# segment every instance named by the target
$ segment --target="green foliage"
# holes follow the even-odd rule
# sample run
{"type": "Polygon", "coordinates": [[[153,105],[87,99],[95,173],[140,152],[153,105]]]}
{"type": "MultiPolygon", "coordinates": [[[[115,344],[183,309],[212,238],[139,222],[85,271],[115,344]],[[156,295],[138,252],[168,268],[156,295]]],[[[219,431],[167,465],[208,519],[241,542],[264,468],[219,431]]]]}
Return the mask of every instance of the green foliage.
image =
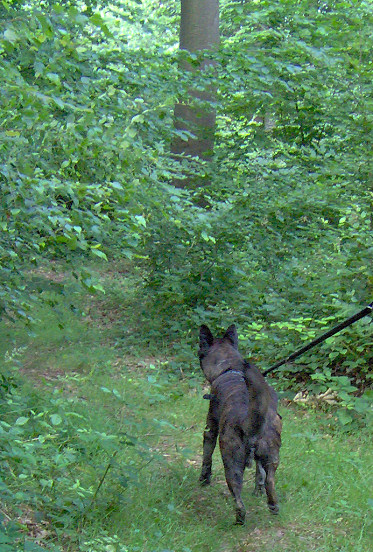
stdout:
{"type": "MultiPolygon", "coordinates": [[[[89,406],[85,398],[65,395],[61,386],[51,390],[33,389],[15,373],[17,356],[17,351],[6,358],[2,371],[1,399],[2,420],[0,425],[1,457],[2,471],[10,475],[3,478],[0,491],[2,503],[7,504],[8,513],[17,513],[18,522],[5,523],[3,531],[9,541],[20,544],[20,532],[32,521],[22,521],[30,510],[35,523],[46,529],[39,539],[52,538],[62,543],[65,539],[75,539],[76,528],[95,520],[95,511],[109,511],[121,502],[127,487],[137,483],[141,464],[149,460],[148,449],[129,433],[133,427],[133,420],[123,418],[119,425],[106,422],[103,396],[108,394],[118,410],[124,405],[122,394],[115,389],[101,388],[96,398],[91,392],[89,406]],[[134,452],[127,452],[125,461],[122,456],[129,448],[134,452]],[[92,399],[98,401],[93,410],[92,399]]],[[[66,375],[65,384],[84,385],[87,377],[66,375]]],[[[30,541],[24,550],[34,550],[30,541]]]]}
{"type": "MultiPolygon", "coordinates": [[[[26,344],[15,318],[44,323],[39,336],[26,339],[45,373],[51,368],[45,343],[55,343],[65,378],[62,386],[32,389],[13,369],[14,357],[1,372],[1,446],[6,474],[0,489],[17,522],[4,519],[0,538],[3,549],[38,550],[38,542],[22,542],[28,509],[54,525],[58,544],[76,538],[76,527],[83,528],[80,550],[133,550],[140,543],[135,532],[129,545],[120,531],[87,530],[97,522],[95,510],[109,520],[126,505],[132,525],[139,525],[139,516],[128,505],[146,500],[135,493],[139,465],[150,457],[137,438],[145,432],[174,431],[175,417],[189,413],[190,405],[184,402],[179,414],[164,411],[184,399],[175,385],[179,375],[194,372],[196,328],[203,321],[218,330],[236,321],[244,350],[265,368],[372,301],[372,190],[371,186],[372,106],[371,94],[372,4],[363,0],[352,2],[276,1],[221,2],[221,48],[211,55],[216,63],[206,71],[181,71],[181,59],[198,68],[200,56],[177,51],[179,2],[131,1],[104,6],[94,1],[2,1],[0,9],[0,315],[9,318],[2,331],[15,349],[26,344]],[[213,162],[170,156],[172,136],[189,137],[173,129],[173,105],[191,89],[203,90],[216,89],[217,128],[213,162]],[[175,343],[168,365],[152,361],[140,394],[134,382],[126,383],[135,399],[132,403],[118,381],[108,383],[107,369],[116,350],[158,353],[175,343]],[[106,296],[83,305],[75,287],[58,278],[40,276],[48,263],[52,272],[61,259],[89,294],[105,290],[106,296]],[[189,173],[210,185],[191,190],[172,186],[189,173]],[[98,351],[92,326],[101,326],[109,347],[98,351]],[[93,262],[108,259],[111,276],[100,275],[93,262]],[[94,356],[103,372],[102,380],[88,370],[94,356]],[[84,330],[78,328],[71,312],[80,313],[87,324],[84,330]],[[120,268],[124,256],[130,275],[123,284],[120,268]],[[47,316],[43,306],[49,306],[54,316],[47,316]],[[127,414],[116,424],[118,411],[127,414]],[[152,404],[151,415],[144,405],[152,404]]],[[[331,392],[337,404],[325,409],[333,427],[352,432],[371,419],[372,328],[367,318],[323,344],[278,373],[278,386],[287,394],[306,389],[316,397],[331,392]]],[[[169,548],[168,533],[174,533],[187,499],[201,507],[179,464],[165,487],[161,467],[157,501],[146,502],[154,516],[141,545],[145,549],[169,548]]],[[[349,509],[340,496],[329,516],[362,514],[358,500],[349,509]]],[[[307,477],[299,473],[299,457],[290,453],[296,475],[287,475],[307,495],[307,477]]],[[[189,540],[175,543],[175,549],[203,549],[207,541],[191,533],[189,540]]],[[[307,466],[312,458],[311,438],[299,436],[307,466]]],[[[335,450],[323,454],[329,471],[335,450]]],[[[154,483],[154,474],[145,470],[148,485],[154,483]]],[[[324,474],[323,491],[330,485],[330,475],[324,474]]],[[[350,456],[350,463],[359,471],[357,458],[350,456]]],[[[183,390],[197,385],[192,377],[183,390]]],[[[288,549],[300,550],[298,542],[289,544],[288,549]]],[[[325,550],[336,548],[324,540],[325,550]]]]}
{"type": "MultiPolygon", "coordinates": [[[[371,228],[372,195],[367,171],[371,146],[371,119],[369,115],[369,97],[367,93],[369,58],[367,44],[369,32],[363,21],[372,21],[372,8],[362,1],[357,7],[344,3],[333,4],[321,10],[314,2],[303,1],[290,14],[287,2],[260,3],[261,11],[256,4],[248,3],[238,8],[240,25],[236,33],[232,33],[230,21],[236,7],[231,5],[227,13],[229,36],[221,64],[223,68],[220,92],[223,97],[224,115],[219,127],[222,139],[218,152],[226,196],[230,197],[238,221],[245,215],[251,248],[247,250],[247,273],[252,266],[260,282],[254,289],[266,288],[267,297],[263,305],[268,314],[278,316],[272,303],[281,301],[281,310],[288,315],[312,315],[327,314],[328,300],[321,307],[317,298],[338,295],[339,300],[350,302],[351,296],[368,303],[372,277],[369,259],[372,251],[371,228]],[[355,8],[365,13],[364,18],[357,18],[355,8]],[[236,179],[229,178],[234,166],[237,175],[236,179]]],[[[225,27],[223,10],[223,33],[225,27]]]]}
{"type": "MultiPolygon", "coordinates": [[[[321,8],[306,0],[294,6],[286,2],[227,3],[222,6],[222,41],[214,81],[218,91],[216,157],[210,168],[211,184],[207,190],[195,190],[193,200],[203,194],[210,207],[206,210],[196,206],[185,191],[170,200],[165,209],[155,203],[148,217],[148,237],[144,251],[148,259],[150,294],[155,300],[155,309],[179,319],[187,308],[191,327],[200,320],[211,318],[218,322],[228,315],[247,323],[246,318],[283,320],[302,315],[317,319],[333,314],[343,303],[367,303],[372,288],[371,255],[372,251],[370,174],[371,128],[369,85],[369,56],[371,7],[362,1],[356,6],[340,3],[321,8]]],[[[207,87],[212,75],[195,76],[195,85],[207,87]]]]}
{"type": "MultiPolygon", "coordinates": [[[[155,70],[165,66],[167,57],[156,49],[148,52],[133,48],[134,37],[127,39],[127,31],[133,31],[132,20],[141,10],[136,2],[131,2],[127,10],[116,9],[112,12],[95,12],[90,18],[79,3],[58,4],[51,3],[38,10],[38,3],[22,4],[16,8],[8,4],[0,29],[0,75],[1,79],[0,112],[2,116],[2,143],[0,147],[1,203],[0,221],[1,229],[0,252],[2,286],[0,290],[1,313],[26,316],[29,299],[22,288],[22,270],[30,261],[37,263],[46,256],[63,256],[74,260],[78,254],[90,253],[105,259],[114,237],[122,254],[130,256],[140,241],[146,224],[144,210],[159,192],[158,184],[169,173],[170,163],[165,154],[166,131],[160,139],[160,130],[170,119],[172,101],[166,80],[153,82],[155,70]]],[[[88,285],[91,292],[95,285],[88,285]]]]}
{"type": "MultiPolygon", "coordinates": [[[[133,1],[103,9],[91,3],[87,8],[78,3],[6,4],[0,46],[2,135],[1,192],[1,314],[32,319],[30,303],[39,296],[25,285],[25,267],[42,259],[66,257],[75,267],[75,274],[89,292],[104,290],[88,270],[87,254],[103,259],[126,256],[141,265],[144,285],[137,290],[145,300],[139,309],[143,332],[157,338],[166,328],[170,337],[181,332],[192,341],[195,327],[202,321],[221,326],[234,319],[246,335],[252,323],[262,324],[269,336],[251,352],[270,362],[287,353],[308,336],[308,324],[292,339],[291,319],[311,318],[313,328],[325,319],[340,321],[350,306],[367,303],[372,286],[372,237],[370,173],[371,127],[369,80],[372,11],[369,3],[332,3],[321,7],[305,0],[294,6],[288,2],[223,3],[221,11],[222,44],[211,70],[185,73],[177,67],[178,57],[198,66],[198,55],[183,52],[177,57],[177,5],[162,6],[151,1],[140,3],[133,1]],[[173,133],[172,110],[176,97],[182,97],[191,88],[206,89],[212,86],[217,89],[217,125],[215,158],[211,164],[194,159],[175,161],[168,152],[173,133]],[[208,189],[189,190],[172,187],[173,178],[180,178],[187,164],[190,171],[211,181],[208,189]]],[[[322,349],[321,357],[302,368],[304,381],[310,371],[331,369],[331,378],[346,374],[362,392],[369,383],[367,373],[372,360],[368,326],[364,332],[354,327],[346,334],[349,342],[333,350],[322,349]]]]}
{"type": "MultiPolygon", "coordinates": [[[[352,425],[356,422],[368,425],[372,422],[373,406],[371,387],[372,383],[372,368],[371,364],[372,350],[371,332],[369,319],[364,319],[354,326],[328,339],[323,343],[297,359],[294,363],[285,365],[279,369],[282,389],[307,390],[315,395],[332,394],[332,403],[338,410],[338,416],[343,426],[352,425]]],[[[280,343],[283,358],[343,320],[330,316],[317,320],[301,317],[292,319],[288,322],[275,322],[268,324],[252,322],[239,337],[244,340],[251,354],[255,357],[275,359],[280,343]]]]}

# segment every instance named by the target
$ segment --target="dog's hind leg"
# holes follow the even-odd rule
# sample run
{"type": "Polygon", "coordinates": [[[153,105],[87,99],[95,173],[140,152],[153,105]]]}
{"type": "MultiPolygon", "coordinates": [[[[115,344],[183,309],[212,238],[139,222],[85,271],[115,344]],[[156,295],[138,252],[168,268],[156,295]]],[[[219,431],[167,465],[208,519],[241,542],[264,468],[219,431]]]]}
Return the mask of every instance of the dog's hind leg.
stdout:
{"type": "Polygon", "coordinates": [[[247,468],[251,468],[253,460],[254,460],[254,450],[255,450],[254,446],[246,446],[246,461],[245,463],[247,468]]]}
{"type": "Polygon", "coordinates": [[[266,473],[264,468],[259,460],[256,460],[256,465],[255,486],[254,493],[257,497],[258,496],[264,493],[265,484],[266,478],[266,473]]]}
{"type": "Polygon", "coordinates": [[[231,441],[226,447],[225,443],[220,440],[220,445],[225,472],[226,481],[229,489],[235,500],[236,520],[236,524],[244,525],[246,513],[245,507],[241,497],[241,494],[243,482],[243,476],[246,460],[245,446],[242,443],[234,445],[231,441]]]}
{"type": "Polygon", "coordinates": [[[270,463],[265,466],[266,477],[265,482],[265,488],[267,496],[268,507],[272,514],[278,514],[279,510],[277,495],[275,489],[275,474],[278,464],[276,463],[270,463]]]}
{"type": "Polygon", "coordinates": [[[216,413],[216,406],[211,400],[207,418],[203,439],[203,459],[201,473],[199,479],[202,485],[206,485],[210,484],[211,478],[212,457],[216,444],[219,429],[218,425],[218,421],[216,413]]]}

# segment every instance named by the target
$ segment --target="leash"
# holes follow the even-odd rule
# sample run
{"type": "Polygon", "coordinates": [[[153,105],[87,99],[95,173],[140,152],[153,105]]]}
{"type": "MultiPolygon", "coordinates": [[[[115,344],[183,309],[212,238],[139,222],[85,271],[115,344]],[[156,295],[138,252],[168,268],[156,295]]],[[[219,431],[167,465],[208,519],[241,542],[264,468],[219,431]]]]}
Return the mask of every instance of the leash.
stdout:
{"type": "Polygon", "coordinates": [[[281,366],[295,359],[318,344],[323,342],[328,338],[334,335],[367,315],[372,314],[373,308],[373,302],[357,313],[331,329],[317,338],[312,341],[307,345],[296,351],[289,356],[275,364],[263,372],[264,377],[265,376],[281,366]]]}

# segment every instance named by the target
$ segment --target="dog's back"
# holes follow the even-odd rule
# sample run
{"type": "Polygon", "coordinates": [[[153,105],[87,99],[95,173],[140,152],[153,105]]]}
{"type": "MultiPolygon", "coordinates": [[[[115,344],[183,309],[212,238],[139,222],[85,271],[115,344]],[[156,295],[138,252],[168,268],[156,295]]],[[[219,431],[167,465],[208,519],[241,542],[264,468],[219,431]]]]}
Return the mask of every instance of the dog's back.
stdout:
{"type": "Polygon", "coordinates": [[[229,441],[238,439],[247,442],[255,437],[255,431],[252,430],[247,413],[250,405],[250,398],[248,389],[242,372],[238,371],[228,371],[220,376],[211,386],[211,391],[214,397],[216,408],[216,415],[218,419],[219,431],[219,441],[222,454],[223,456],[226,449],[231,447],[229,441]]]}
{"type": "Polygon", "coordinates": [[[270,395],[269,386],[261,380],[259,371],[255,369],[248,371],[243,360],[240,367],[236,365],[236,369],[232,369],[219,376],[211,385],[211,392],[217,402],[217,408],[221,435],[225,431],[225,427],[234,428],[241,433],[248,442],[248,446],[253,446],[262,434],[267,413],[270,402],[270,395]]]}

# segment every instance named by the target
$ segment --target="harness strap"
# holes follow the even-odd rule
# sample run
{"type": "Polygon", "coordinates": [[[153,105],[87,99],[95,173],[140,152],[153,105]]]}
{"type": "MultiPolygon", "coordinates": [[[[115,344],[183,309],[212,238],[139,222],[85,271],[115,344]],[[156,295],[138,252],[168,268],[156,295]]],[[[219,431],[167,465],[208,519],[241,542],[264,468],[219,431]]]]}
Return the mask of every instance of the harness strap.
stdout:
{"type": "Polygon", "coordinates": [[[242,372],[237,370],[233,370],[229,368],[228,369],[224,371],[215,378],[212,383],[213,383],[219,378],[223,375],[228,374],[226,373],[239,374],[243,379],[243,374],[242,372]]]}

